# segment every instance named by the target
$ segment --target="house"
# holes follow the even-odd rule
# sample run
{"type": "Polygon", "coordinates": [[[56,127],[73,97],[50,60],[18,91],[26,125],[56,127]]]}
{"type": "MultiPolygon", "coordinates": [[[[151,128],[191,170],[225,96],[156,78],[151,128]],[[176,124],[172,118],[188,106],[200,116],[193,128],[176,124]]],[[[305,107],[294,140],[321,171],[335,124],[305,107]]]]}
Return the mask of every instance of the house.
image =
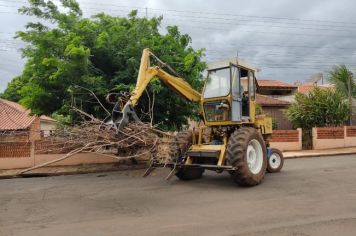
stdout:
{"type": "Polygon", "coordinates": [[[266,80],[258,79],[257,82],[258,86],[257,87],[257,92],[260,94],[269,96],[277,98],[294,95],[296,92],[298,88],[298,86],[290,84],[285,82],[274,80],[266,80]]]}
{"type": "Polygon", "coordinates": [[[310,92],[316,88],[317,87],[321,89],[333,88],[333,85],[329,84],[319,85],[310,85],[300,84],[302,85],[298,85],[298,92],[303,93],[305,94],[310,92]]]}
{"type": "Polygon", "coordinates": [[[30,115],[31,111],[25,108],[21,105],[15,102],[3,99],[0,99],[0,130],[4,133],[12,133],[17,135],[17,138],[23,139],[26,137],[22,137],[26,134],[29,135],[29,140],[35,140],[40,139],[41,136],[48,136],[56,127],[56,120],[49,117],[43,115],[39,117],[35,115],[30,115]]]}
{"type": "Polygon", "coordinates": [[[261,105],[263,112],[272,117],[277,126],[277,129],[292,129],[293,127],[291,123],[285,116],[285,112],[294,100],[295,93],[298,91],[298,86],[290,84],[285,82],[274,80],[263,80],[259,79],[257,82],[257,93],[256,102],[261,105]]]}
{"type": "Polygon", "coordinates": [[[57,125],[57,121],[53,119],[50,117],[43,115],[42,115],[38,118],[40,118],[40,127],[41,135],[44,137],[50,136],[55,129],[56,129],[57,125]]]}
{"type": "Polygon", "coordinates": [[[260,105],[262,109],[264,114],[271,116],[277,127],[276,129],[293,129],[292,125],[290,121],[286,119],[285,115],[285,111],[287,110],[291,103],[287,101],[280,100],[275,98],[264,95],[257,94],[256,99],[256,103],[260,105]]]}
{"type": "Polygon", "coordinates": [[[292,125],[286,118],[284,114],[289,105],[293,103],[295,99],[295,95],[297,92],[305,94],[309,93],[311,91],[317,87],[323,89],[328,88],[332,88],[332,85],[328,84],[319,84],[314,81],[313,83],[309,82],[305,84],[299,83],[293,84],[293,85],[285,82],[274,80],[257,80],[258,85],[257,92],[260,96],[257,101],[262,107],[264,112],[272,117],[276,121],[278,125],[278,129],[291,129],[292,125]]]}

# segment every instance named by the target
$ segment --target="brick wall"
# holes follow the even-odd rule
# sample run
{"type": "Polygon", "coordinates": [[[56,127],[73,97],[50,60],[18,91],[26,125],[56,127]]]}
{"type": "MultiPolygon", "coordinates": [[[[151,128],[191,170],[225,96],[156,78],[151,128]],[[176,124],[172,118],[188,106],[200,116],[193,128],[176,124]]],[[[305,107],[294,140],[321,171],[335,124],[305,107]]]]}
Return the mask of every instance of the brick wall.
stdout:
{"type": "Polygon", "coordinates": [[[5,131],[1,132],[0,139],[0,157],[3,161],[7,158],[27,158],[31,156],[31,143],[29,139],[30,134],[30,130],[16,130],[14,131],[5,131]]]}
{"type": "Polygon", "coordinates": [[[10,131],[2,132],[0,136],[0,158],[15,158],[30,157],[31,153],[31,146],[29,140],[29,130],[18,130],[16,131],[10,131]]]}
{"type": "Polygon", "coordinates": [[[340,148],[356,146],[356,144],[353,139],[353,137],[347,137],[346,135],[347,131],[347,127],[320,127],[318,128],[313,128],[312,130],[313,144],[313,149],[321,149],[340,148]]]}
{"type": "Polygon", "coordinates": [[[272,136],[271,138],[271,142],[298,142],[299,140],[299,134],[298,130],[273,130],[272,136]]]}
{"type": "Polygon", "coordinates": [[[302,148],[302,132],[301,128],[296,130],[273,130],[271,138],[269,143],[272,148],[276,148],[282,151],[292,151],[301,150],[302,148]]]}
{"type": "Polygon", "coordinates": [[[38,117],[31,123],[29,131],[30,129],[29,139],[33,141],[35,140],[39,140],[41,139],[40,124],[40,118],[38,117]]]}
{"type": "Polygon", "coordinates": [[[22,157],[30,157],[31,153],[31,146],[30,142],[2,142],[4,143],[0,143],[0,158],[13,157],[13,158],[22,157]]]}
{"type": "Polygon", "coordinates": [[[43,138],[43,139],[35,141],[35,153],[38,154],[49,154],[47,153],[56,154],[64,154],[69,152],[79,147],[80,146],[72,144],[69,142],[55,142],[49,139],[43,138]]]}
{"type": "Polygon", "coordinates": [[[346,126],[346,137],[356,137],[356,126],[346,126]]]}
{"type": "Polygon", "coordinates": [[[344,139],[344,127],[323,127],[321,128],[317,128],[317,139],[344,139]]]}

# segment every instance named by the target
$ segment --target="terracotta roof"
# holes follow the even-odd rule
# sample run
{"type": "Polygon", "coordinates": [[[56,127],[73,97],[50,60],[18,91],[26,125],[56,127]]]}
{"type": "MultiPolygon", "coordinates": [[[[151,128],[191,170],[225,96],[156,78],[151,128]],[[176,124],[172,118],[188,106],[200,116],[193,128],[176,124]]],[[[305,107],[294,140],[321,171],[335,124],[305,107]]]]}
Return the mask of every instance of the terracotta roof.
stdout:
{"type": "Polygon", "coordinates": [[[298,92],[303,93],[305,93],[313,90],[314,89],[314,85],[302,85],[298,86],[298,92]]]}
{"type": "Polygon", "coordinates": [[[261,79],[257,80],[257,83],[259,87],[270,87],[287,88],[297,88],[298,86],[290,84],[285,82],[274,80],[259,80],[261,79]]]}
{"type": "MultiPolygon", "coordinates": [[[[4,99],[0,99],[1,101],[9,106],[10,106],[19,111],[24,113],[29,114],[31,113],[31,110],[29,109],[27,109],[20,104],[15,102],[4,99]]],[[[41,120],[45,121],[49,121],[56,122],[56,120],[54,120],[54,119],[50,117],[45,115],[41,115],[40,118],[41,120]]]]}
{"type": "MultiPolygon", "coordinates": [[[[37,117],[38,116],[32,116],[30,115],[31,111],[27,109],[18,103],[11,101],[3,99],[0,99],[0,130],[10,130],[23,129],[27,129],[31,124],[37,117]]],[[[55,122],[57,121],[45,115],[41,115],[40,120],[44,121],[55,122]]]]}
{"type": "Polygon", "coordinates": [[[44,121],[57,122],[56,120],[50,117],[43,115],[41,115],[40,118],[41,121],[44,121]]]}
{"type": "Polygon", "coordinates": [[[290,103],[286,101],[283,101],[278,99],[263,95],[257,94],[256,97],[256,103],[261,105],[264,106],[286,106],[290,105],[290,103]]]}
{"type": "Polygon", "coordinates": [[[13,102],[7,101],[9,100],[0,99],[0,130],[8,130],[27,129],[37,117],[35,116],[30,116],[28,110],[24,109],[21,105],[14,105],[13,102]]]}
{"type": "Polygon", "coordinates": [[[30,112],[31,111],[27,109],[18,103],[4,99],[1,99],[0,97],[0,101],[1,101],[9,106],[10,106],[17,110],[21,112],[26,112],[28,115],[30,112]]]}
{"type": "Polygon", "coordinates": [[[318,86],[314,85],[299,85],[298,88],[298,92],[302,93],[306,93],[311,91],[314,90],[315,87],[317,87],[321,89],[333,88],[332,87],[334,86],[330,85],[322,85],[318,86]]]}

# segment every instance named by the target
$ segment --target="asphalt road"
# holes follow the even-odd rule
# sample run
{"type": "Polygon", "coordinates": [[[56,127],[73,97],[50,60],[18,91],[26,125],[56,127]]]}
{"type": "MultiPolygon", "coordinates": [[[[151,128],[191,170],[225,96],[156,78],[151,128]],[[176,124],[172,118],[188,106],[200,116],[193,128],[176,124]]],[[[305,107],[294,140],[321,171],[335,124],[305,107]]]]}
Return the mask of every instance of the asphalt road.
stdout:
{"type": "Polygon", "coordinates": [[[282,173],[268,174],[261,185],[250,188],[238,187],[232,182],[228,174],[216,174],[208,171],[202,179],[188,182],[183,182],[173,178],[169,183],[164,180],[167,171],[160,171],[145,179],[141,178],[142,171],[108,173],[68,176],[0,180],[0,235],[32,236],[51,235],[81,236],[116,235],[258,235],[356,235],[356,155],[287,160],[282,173]]]}

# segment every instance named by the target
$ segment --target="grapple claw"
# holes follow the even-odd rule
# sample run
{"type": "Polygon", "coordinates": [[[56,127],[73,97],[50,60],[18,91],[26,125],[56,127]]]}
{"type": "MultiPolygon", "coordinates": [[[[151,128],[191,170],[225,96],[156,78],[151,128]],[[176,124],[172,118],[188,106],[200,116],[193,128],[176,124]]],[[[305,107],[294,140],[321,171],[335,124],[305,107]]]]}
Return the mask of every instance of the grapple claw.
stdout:
{"type": "Polygon", "coordinates": [[[115,124],[119,130],[122,130],[128,123],[132,121],[136,122],[141,123],[141,122],[131,104],[127,103],[120,112],[120,109],[119,111],[120,106],[119,103],[116,103],[112,112],[112,116],[107,119],[107,121],[105,121],[105,123],[110,124],[115,124]]]}

